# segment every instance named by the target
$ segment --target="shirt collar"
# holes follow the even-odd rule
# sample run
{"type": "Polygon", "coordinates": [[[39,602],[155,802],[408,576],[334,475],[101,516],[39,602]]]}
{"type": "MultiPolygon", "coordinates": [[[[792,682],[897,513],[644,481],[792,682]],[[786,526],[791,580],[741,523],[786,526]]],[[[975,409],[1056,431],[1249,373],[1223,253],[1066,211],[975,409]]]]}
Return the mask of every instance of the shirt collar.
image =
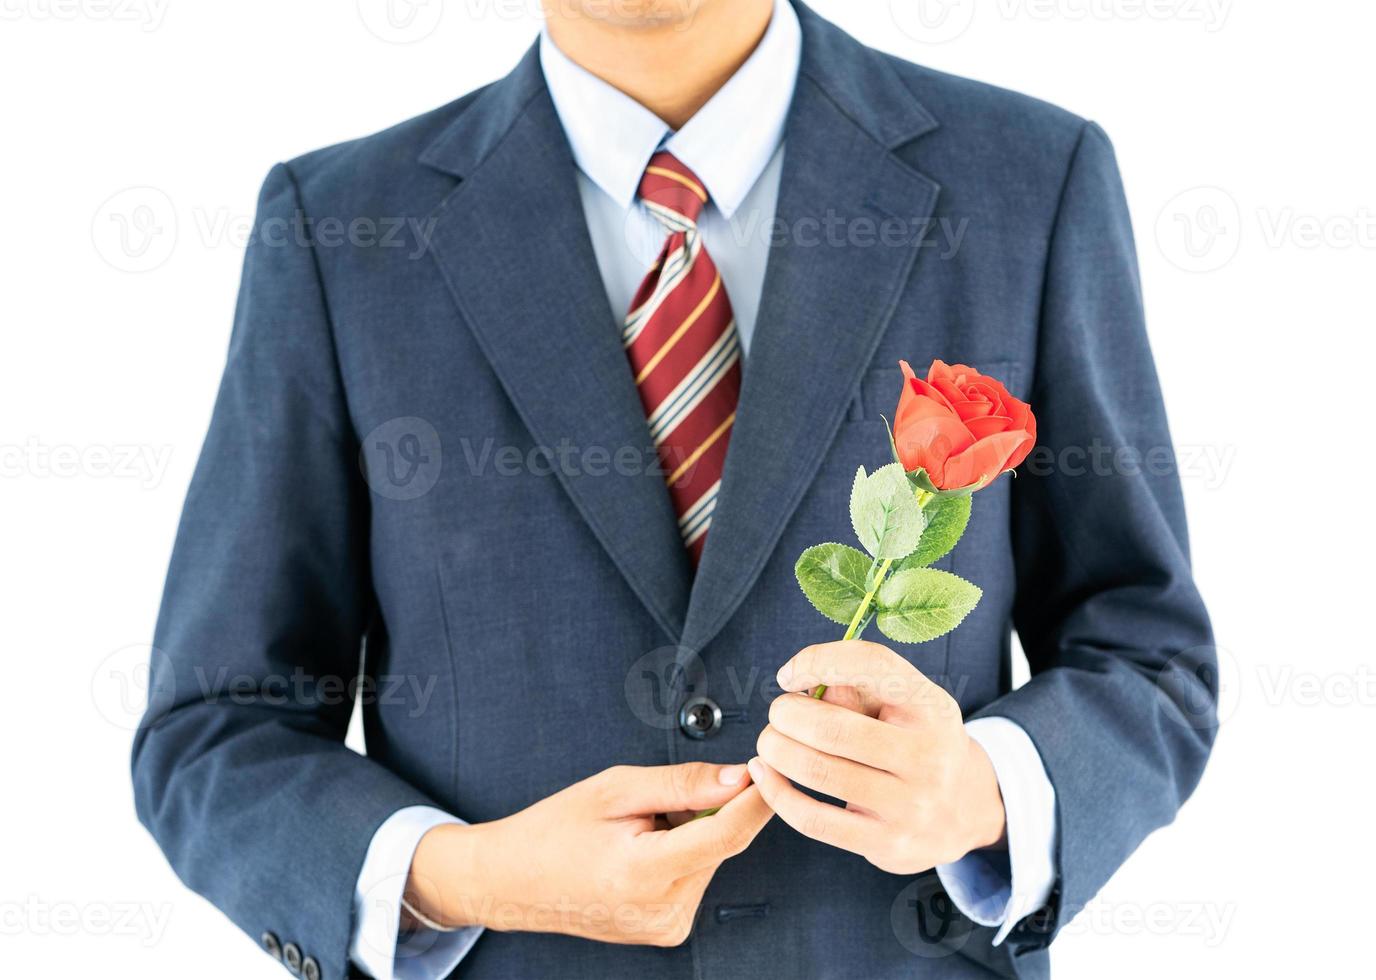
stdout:
{"type": "Polygon", "coordinates": [[[677,133],[645,107],[571,61],[542,30],[539,46],[543,75],[579,169],[623,208],[630,209],[648,160],[662,145],[702,179],[717,210],[730,219],[780,145],[801,59],[801,28],[789,0],[775,0],[774,11],[764,36],[742,66],[677,133]]]}

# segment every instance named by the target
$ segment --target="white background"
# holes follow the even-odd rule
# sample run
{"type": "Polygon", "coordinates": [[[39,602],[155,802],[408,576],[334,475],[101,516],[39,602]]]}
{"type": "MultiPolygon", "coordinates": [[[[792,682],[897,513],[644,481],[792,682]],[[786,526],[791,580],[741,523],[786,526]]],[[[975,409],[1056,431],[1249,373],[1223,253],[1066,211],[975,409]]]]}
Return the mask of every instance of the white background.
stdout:
{"type": "MultiPolygon", "coordinates": [[[[1225,726],[1203,785],[1174,826],[1149,840],[1053,948],[1059,977],[1352,975],[1370,923],[1373,681],[1369,630],[1372,365],[1376,270],[1376,152],[1370,61],[1376,6],[1330,0],[946,0],[817,0],[817,9],[869,43],[941,69],[1029,92],[1099,121],[1115,140],[1136,223],[1152,336],[1182,463],[1198,572],[1222,646],[1225,726]]],[[[222,365],[247,228],[259,183],[273,162],[411,117],[508,71],[537,31],[534,0],[428,0],[406,30],[389,30],[383,1],[0,0],[0,325],[0,597],[5,633],[0,720],[5,804],[0,811],[0,972],[7,976],[281,976],[215,909],[182,888],[134,817],[126,768],[142,657],[146,654],[174,530],[222,365]]]]}

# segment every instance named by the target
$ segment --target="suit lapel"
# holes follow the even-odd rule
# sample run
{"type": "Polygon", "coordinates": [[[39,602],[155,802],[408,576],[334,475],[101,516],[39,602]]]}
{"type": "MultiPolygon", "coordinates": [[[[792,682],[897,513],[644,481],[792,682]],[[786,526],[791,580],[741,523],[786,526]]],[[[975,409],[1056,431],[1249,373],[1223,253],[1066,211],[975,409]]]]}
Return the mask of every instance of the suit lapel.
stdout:
{"type": "Polygon", "coordinates": [[[891,151],[937,125],[882,58],[800,6],[804,37],[803,63],[787,126],[776,226],[786,231],[770,254],[758,320],[745,370],[740,406],[724,471],[721,494],[692,591],[683,643],[687,649],[701,649],[712,639],[750,591],[827,452],[908,278],[940,189],[935,182],[902,162],[891,151]],[[875,226],[896,220],[906,223],[909,241],[899,246],[878,243],[875,226]]]}
{"type": "Polygon", "coordinates": [[[680,639],[692,575],[619,336],[619,319],[610,308],[596,262],[577,190],[574,162],[543,80],[535,48],[509,76],[489,88],[427,149],[422,161],[461,178],[461,184],[437,210],[431,246],[459,309],[536,443],[554,450],[565,444],[581,453],[594,447],[611,454],[608,467],[555,467],[559,481],[632,589],[672,639],[680,639]]]}

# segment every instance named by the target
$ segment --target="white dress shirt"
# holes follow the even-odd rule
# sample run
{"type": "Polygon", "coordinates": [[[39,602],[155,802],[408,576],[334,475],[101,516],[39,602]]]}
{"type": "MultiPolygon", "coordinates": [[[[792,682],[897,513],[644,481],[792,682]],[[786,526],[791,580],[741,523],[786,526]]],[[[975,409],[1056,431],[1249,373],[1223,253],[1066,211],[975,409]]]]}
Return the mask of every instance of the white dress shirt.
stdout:
{"type": "MultiPolygon", "coordinates": [[[[785,121],[800,63],[802,38],[797,17],[787,0],[777,0],[771,22],[756,49],[726,84],[677,132],[643,106],[575,64],[543,33],[539,43],[544,77],[576,162],[578,187],[599,270],[614,311],[625,311],[663,244],[664,227],[637,202],[636,191],[649,158],[661,148],[672,153],[698,176],[711,196],[698,221],[704,244],[721,274],[747,356],[757,317],[782,169],[785,121]]],[[[1013,925],[1046,902],[1054,883],[1055,796],[1039,755],[1025,731],[1011,720],[993,717],[968,722],[967,732],[985,748],[993,763],[1007,813],[1007,848],[973,853],[937,871],[948,894],[964,914],[982,925],[1000,927],[994,942],[1001,942],[1013,925]]],[[[463,821],[431,807],[408,807],[384,821],[370,844],[357,885],[351,958],[357,967],[380,980],[430,980],[447,976],[465,956],[482,931],[476,927],[446,934],[425,930],[398,937],[400,900],[414,852],[424,834],[437,825],[463,821]]]]}

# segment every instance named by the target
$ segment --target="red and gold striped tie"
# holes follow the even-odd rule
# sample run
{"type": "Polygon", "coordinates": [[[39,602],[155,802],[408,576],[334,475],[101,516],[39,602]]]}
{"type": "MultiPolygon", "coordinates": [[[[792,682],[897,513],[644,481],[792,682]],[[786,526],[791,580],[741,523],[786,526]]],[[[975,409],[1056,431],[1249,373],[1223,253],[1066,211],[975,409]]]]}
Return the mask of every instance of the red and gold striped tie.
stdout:
{"type": "Polygon", "coordinates": [[[695,566],[700,558],[715,506],[739,396],[741,377],[740,344],[732,310],[717,268],[703,246],[696,221],[709,196],[703,185],[688,168],[666,151],[652,157],[639,186],[640,200],[668,231],[668,238],[633,300],[624,324],[623,339],[679,522],[680,533],[695,566]]]}

